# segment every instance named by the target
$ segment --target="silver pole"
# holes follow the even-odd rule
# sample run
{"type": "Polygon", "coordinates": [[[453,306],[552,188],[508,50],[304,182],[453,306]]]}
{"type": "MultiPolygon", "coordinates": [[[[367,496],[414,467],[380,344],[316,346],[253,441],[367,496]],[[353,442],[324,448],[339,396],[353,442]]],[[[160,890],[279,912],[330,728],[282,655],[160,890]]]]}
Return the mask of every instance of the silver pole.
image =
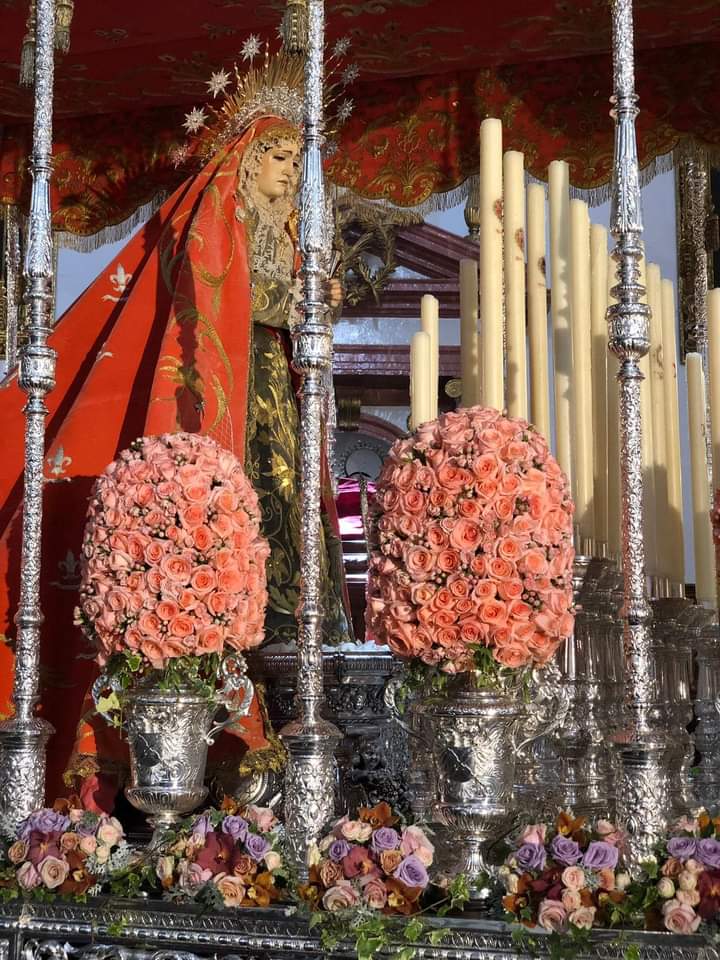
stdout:
{"type": "Polygon", "coordinates": [[[304,318],[294,335],[294,366],[303,376],[301,397],[302,515],[301,600],[298,612],[298,662],[296,702],[298,717],[280,732],[289,754],[285,778],[285,822],[291,857],[300,876],[307,877],[306,849],[318,836],[333,811],[335,773],[334,752],[340,738],[338,729],[319,715],[323,700],[321,561],[321,495],[322,419],[327,375],[332,363],[332,328],[325,300],[324,256],[328,226],[322,163],[324,135],[323,98],[324,62],[324,0],[308,0],[308,45],[305,72],[305,114],[303,168],[300,209],[300,244],[303,257],[304,293],[304,318]]]}
{"type": "Polygon", "coordinates": [[[51,325],[53,258],[49,189],[51,170],[55,0],[37,0],[36,51],[34,69],[35,84],[31,197],[28,244],[24,266],[25,298],[29,316],[29,341],[20,354],[19,382],[28,397],[24,410],[26,419],[23,518],[19,609],[16,617],[17,635],[13,697],[15,716],[0,725],[0,813],[17,821],[44,803],[47,741],[53,730],[49,723],[34,715],[39,696],[40,632],[43,618],[40,606],[40,592],[43,477],[46,407],[44,397],[55,387],[55,351],[46,344],[51,325]]]}
{"type": "Polygon", "coordinates": [[[17,363],[17,358],[19,323],[19,295],[21,262],[20,245],[20,232],[17,208],[13,205],[7,205],[5,218],[6,228],[5,262],[6,310],[6,355],[7,371],[13,370],[17,363]]]}
{"type": "Polygon", "coordinates": [[[622,545],[624,588],[622,613],[627,671],[625,698],[626,729],[618,742],[621,769],[617,786],[617,815],[630,831],[632,860],[637,864],[647,858],[666,825],[670,794],[668,776],[662,762],[667,740],[652,724],[652,711],[658,697],[652,641],[652,612],[646,593],[644,536],[643,531],[642,416],[640,401],[641,373],[638,362],[649,350],[649,308],[640,301],[645,289],[640,284],[639,264],[642,254],[640,240],[643,230],[635,124],[637,98],[634,88],[633,13],[632,0],[611,0],[614,90],[612,115],[615,121],[615,145],[610,226],[615,245],[613,256],[617,264],[617,283],[612,292],[617,302],[608,308],[609,348],[619,358],[620,424],[622,499],[622,545]]]}

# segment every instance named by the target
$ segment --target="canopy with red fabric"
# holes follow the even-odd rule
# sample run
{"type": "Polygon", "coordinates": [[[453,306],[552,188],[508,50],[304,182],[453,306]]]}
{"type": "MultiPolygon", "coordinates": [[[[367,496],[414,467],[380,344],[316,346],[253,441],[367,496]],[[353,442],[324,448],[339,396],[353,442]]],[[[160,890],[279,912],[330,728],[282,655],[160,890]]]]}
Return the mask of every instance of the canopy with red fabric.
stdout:
{"type": "MultiPolygon", "coordinates": [[[[329,39],[348,35],[361,76],[351,91],[357,107],[329,169],[335,182],[369,198],[384,198],[404,207],[420,204],[435,194],[453,190],[478,168],[477,129],[484,115],[502,117],[508,147],[524,150],[529,171],[540,178],[553,158],[569,159],[574,185],[591,189],[609,181],[613,129],[607,115],[611,87],[610,14],[607,0],[489,0],[479,5],[476,0],[327,0],[329,39]]],[[[180,4],[108,0],[98,4],[76,4],[70,52],[58,61],[56,80],[54,225],[82,237],[122,221],[161,190],[173,188],[184,176],[168,160],[171,146],[182,138],[182,113],[205,100],[209,73],[238,59],[242,43],[251,32],[273,39],[284,5],[283,0],[187,0],[180,4]]],[[[720,21],[715,0],[636,0],[637,85],[641,108],[638,126],[641,164],[646,165],[690,136],[712,151],[720,148],[720,21]]],[[[0,201],[15,202],[26,192],[31,92],[18,87],[18,66],[27,10],[26,0],[3,0],[3,31],[0,40],[0,201]]]]}

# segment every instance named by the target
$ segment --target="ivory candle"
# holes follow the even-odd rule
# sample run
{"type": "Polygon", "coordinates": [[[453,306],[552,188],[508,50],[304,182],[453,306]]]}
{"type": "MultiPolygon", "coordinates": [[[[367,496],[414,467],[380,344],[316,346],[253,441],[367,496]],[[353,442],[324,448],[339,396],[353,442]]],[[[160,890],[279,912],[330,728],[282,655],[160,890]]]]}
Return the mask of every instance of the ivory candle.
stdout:
{"type": "Polygon", "coordinates": [[[660,267],[652,262],[647,268],[648,302],[651,312],[649,328],[650,332],[650,348],[648,356],[649,385],[652,410],[652,439],[653,479],[656,508],[655,516],[656,536],[657,574],[671,579],[670,557],[675,547],[668,506],[666,425],[664,387],[662,311],[662,279],[660,267]]]}
{"type": "Polygon", "coordinates": [[[550,442],[551,436],[549,379],[548,327],[546,265],[546,218],[545,211],[546,195],[543,185],[533,183],[527,187],[527,299],[530,371],[531,420],[540,433],[550,442]]]}
{"type": "Polygon", "coordinates": [[[556,452],[558,461],[568,478],[572,481],[571,406],[571,374],[573,357],[572,348],[568,278],[570,263],[569,212],[569,167],[565,161],[552,161],[548,169],[551,267],[551,307],[553,338],[556,452]]]}
{"type": "Polygon", "coordinates": [[[608,545],[608,408],[607,385],[608,337],[606,316],[608,300],[608,233],[604,227],[592,224],[590,237],[591,251],[591,300],[592,374],[594,495],[595,538],[599,545],[608,545]]]}
{"type": "Polygon", "coordinates": [[[594,481],[593,452],[592,357],[590,258],[590,224],[587,204],[574,198],[570,204],[570,227],[571,261],[570,287],[573,360],[571,375],[573,445],[573,481],[576,511],[575,517],[580,539],[580,549],[584,553],[593,551],[595,538],[593,485],[594,481]]]}
{"type": "Polygon", "coordinates": [[[720,485],[720,287],[707,292],[707,315],[709,342],[708,346],[709,366],[709,385],[711,424],[713,488],[717,489],[720,485]]]}
{"type": "MultiPolygon", "coordinates": [[[[646,564],[646,572],[653,576],[657,574],[657,548],[656,525],[657,508],[656,504],[653,444],[653,412],[649,373],[649,361],[647,353],[638,363],[643,376],[640,391],[640,400],[642,415],[642,442],[643,488],[643,518],[646,564]]],[[[647,267],[644,255],[640,262],[640,283],[645,290],[640,302],[647,304],[647,267]]]]}
{"type": "MultiPolygon", "coordinates": [[[[619,385],[617,379],[619,368],[619,362],[615,355],[608,351],[607,360],[607,385],[608,459],[608,551],[611,557],[620,560],[622,551],[621,536],[621,526],[622,506],[620,472],[620,430],[619,407],[619,385]]],[[[616,283],[616,264],[611,255],[608,260],[608,305],[615,302],[611,292],[616,283]]]]}
{"type": "Polygon", "coordinates": [[[502,187],[502,125],[499,119],[487,119],[482,122],[480,130],[480,275],[480,329],[482,384],[482,400],[485,405],[504,410],[504,347],[503,324],[503,242],[502,219],[503,192],[502,187]]]}
{"type": "Polygon", "coordinates": [[[506,389],[508,413],[512,416],[528,418],[526,339],[525,253],[525,178],[523,153],[508,150],[503,157],[503,222],[504,244],[505,308],[507,363],[507,380],[506,389]]]}
{"type": "Polygon", "coordinates": [[[421,424],[434,419],[432,399],[431,380],[432,376],[431,343],[430,335],[424,331],[419,331],[414,334],[411,341],[410,360],[410,389],[411,411],[411,429],[415,429],[421,424]]]}
{"type": "Polygon", "coordinates": [[[480,403],[480,373],[478,323],[478,263],[474,260],[463,258],[460,262],[460,321],[462,402],[463,407],[471,407],[480,403]]]}
{"type": "Polygon", "coordinates": [[[668,512],[672,524],[674,548],[671,553],[669,568],[671,582],[684,587],[685,581],[682,476],[682,457],[680,443],[680,430],[677,364],[678,360],[676,315],[673,283],[665,278],[662,283],[663,374],[666,433],[668,512]]]}
{"type": "Polygon", "coordinates": [[[688,408],[692,487],[696,595],[697,603],[707,606],[716,606],[715,558],[710,517],[710,509],[706,451],[706,398],[701,354],[689,352],[686,356],[688,384],[688,408]]]}
{"type": "Polygon", "coordinates": [[[433,295],[424,295],[421,300],[421,330],[429,335],[430,343],[430,360],[429,375],[430,397],[431,406],[429,419],[435,419],[438,413],[439,369],[439,302],[433,295]]]}

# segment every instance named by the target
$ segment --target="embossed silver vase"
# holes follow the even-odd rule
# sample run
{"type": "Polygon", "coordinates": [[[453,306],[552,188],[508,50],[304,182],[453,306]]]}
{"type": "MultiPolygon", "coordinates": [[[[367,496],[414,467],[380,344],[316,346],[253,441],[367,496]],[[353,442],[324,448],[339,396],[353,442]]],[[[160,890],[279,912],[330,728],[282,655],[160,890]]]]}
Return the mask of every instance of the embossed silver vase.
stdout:
{"type": "MultiPolygon", "coordinates": [[[[241,655],[231,655],[223,663],[220,670],[225,682],[211,697],[188,690],[168,690],[149,685],[142,685],[131,691],[123,691],[120,697],[123,709],[123,727],[126,733],[130,757],[130,782],[124,792],[134,807],[148,814],[157,839],[174,823],[202,803],[208,792],[204,784],[208,747],[219,732],[248,713],[254,688],[245,673],[246,665],[241,655]]],[[[98,692],[109,685],[106,678],[100,678],[94,689],[98,692]]]]}
{"type": "MultiPolygon", "coordinates": [[[[444,690],[420,698],[412,704],[412,726],[401,721],[409,736],[422,738],[431,759],[434,799],[431,809],[432,818],[447,828],[443,866],[449,872],[462,872],[472,879],[484,872],[492,872],[492,848],[511,831],[517,818],[513,794],[516,760],[526,745],[548,732],[563,714],[556,699],[553,709],[544,712],[523,701],[519,688],[510,686],[498,689],[477,686],[474,675],[467,673],[450,678],[444,690]]],[[[396,690],[389,684],[386,699],[398,720],[394,704],[396,690]]]]}

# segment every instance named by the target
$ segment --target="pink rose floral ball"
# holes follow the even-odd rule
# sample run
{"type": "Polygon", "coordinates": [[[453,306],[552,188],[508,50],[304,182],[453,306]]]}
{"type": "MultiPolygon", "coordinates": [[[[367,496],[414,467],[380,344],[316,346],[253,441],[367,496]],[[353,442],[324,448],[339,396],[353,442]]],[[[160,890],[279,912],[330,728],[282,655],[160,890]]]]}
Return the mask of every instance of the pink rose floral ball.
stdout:
{"type": "Polygon", "coordinates": [[[412,437],[395,442],[380,475],[374,503],[367,615],[368,628],[378,644],[386,644],[400,657],[415,658],[450,673],[475,669],[477,649],[487,648],[498,665],[515,669],[549,662],[562,640],[572,633],[573,510],[568,482],[543,437],[523,419],[508,417],[491,408],[475,407],[450,412],[420,427],[412,437]]]}
{"type": "Polygon", "coordinates": [[[152,668],[163,669],[172,658],[221,654],[226,646],[242,652],[262,643],[267,598],[265,565],[270,549],[260,530],[260,512],[257,496],[236,457],[208,437],[179,433],[138,439],[113,462],[97,480],[89,504],[83,544],[81,590],[77,621],[98,648],[97,661],[103,666],[113,654],[137,651],[152,668]]]}

